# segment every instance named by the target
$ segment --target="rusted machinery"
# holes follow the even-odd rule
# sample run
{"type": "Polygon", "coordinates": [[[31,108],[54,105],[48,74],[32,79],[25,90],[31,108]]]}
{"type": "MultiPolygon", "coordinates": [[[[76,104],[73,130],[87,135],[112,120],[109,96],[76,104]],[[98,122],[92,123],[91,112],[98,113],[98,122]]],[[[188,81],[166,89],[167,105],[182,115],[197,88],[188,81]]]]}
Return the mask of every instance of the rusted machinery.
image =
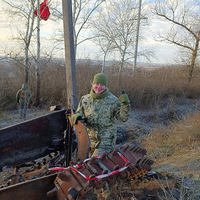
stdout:
{"type": "Polygon", "coordinates": [[[87,133],[83,124],[79,123],[74,127],[70,124],[69,116],[71,115],[70,110],[67,110],[59,106],[54,106],[52,113],[16,124],[11,126],[0,129],[0,172],[1,180],[0,199],[9,200],[13,199],[20,200],[32,200],[39,199],[43,200],[47,198],[46,194],[54,185],[54,180],[56,177],[56,172],[51,172],[47,169],[51,166],[52,161],[57,167],[57,163],[63,166],[68,166],[71,159],[71,154],[76,147],[77,158],[83,158],[85,159],[89,149],[89,145],[87,133]],[[59,151],[59,155],[54,158],[47,158],[47,160],[40,160],[52,153],[59,151]],[[81,140],[84,144],[78,144],[81,140]],[[14,168],[14,173],[11,169],[14,168]],[[59,161],[56,161],[57,157],[59,161]],[[9,171],[8,175],[6,171],[9,171]]]}
{"type": "Polygon", "coordinates": [[[25,121],[21,123],[0,129],[0,172],[4,166],[15,166],[22,163],[31,161],[49,154],[48,147],[51,147],[53,141],[55,142],[63,139],[63,133],[66,129],[66,118],[65,114],[67,110],[61,107],[51,113],[29,120],[25,121]]]}
{"type": "Polygon", "coordinates": [[[52,168],[49,170],[62,171],[57,176],[54,182],[55,188],[48,192],[47,195],[48,197],[57,196],[57,200],[73,200],[78,196],[83,197],[89,193],[93,188],[97,188],[103,187],[106,181],[111,184],[116,182],[116,178],[120,178],[131,177],[136,179],[144,175],[151,170],[151,166],[153,163],[153,161],[145,157],[146,150],[140,148],[132,144],[126,144],[122,146],[113,150],[112,152],[103,154],[104,155],[89,158],[75,165],[71,164],[69,167],[65,168],[60,167],[56,168],[52,168]]]}
{"type": "Polygon", "coordinates": [[[0,148],[1,152],[0,157],[0,170],[6,166],[10,166],[14,167],[14,172],[9,178],[7,185],[0,190],[0,199],[9,200],[33,200],[37,199],[46,200],[44,199],[53,200],[74,200],[77,196],[84,197],[94,188],[99,188],[103,186],[106,181],[110,184],[116,181],[117,178],[131,177],[136,179],[141,176],[145,175],[151,168],[153,161],[145,157],[146,151],[132,144],[126,144],[100,156],[86,159],[89,151],[89,141],[85,126],[80,121],[74,126],[70,120],[71,111],[60,108],[50,114],[17,124],[6,128],[0,129],[0,148]],[[55,188],[51,190],[54,186],[55,188]]]}

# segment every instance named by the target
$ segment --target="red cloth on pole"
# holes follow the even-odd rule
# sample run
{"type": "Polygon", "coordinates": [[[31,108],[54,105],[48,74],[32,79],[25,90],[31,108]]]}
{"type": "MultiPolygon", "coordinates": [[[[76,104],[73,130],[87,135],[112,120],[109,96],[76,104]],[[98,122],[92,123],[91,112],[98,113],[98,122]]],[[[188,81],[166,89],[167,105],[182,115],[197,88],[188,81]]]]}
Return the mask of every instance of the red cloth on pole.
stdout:
{"type": "MultiPolygon", "coordinates": [[[[49,1],[45,0],[40,4],[40,18],[46,21],[49,17],[50,16],[50,12],[48,6],[47,7],[48,2],[49,1]]],[[[37,16],[37,10],[34,11],[35,16],[37,16]]]]}

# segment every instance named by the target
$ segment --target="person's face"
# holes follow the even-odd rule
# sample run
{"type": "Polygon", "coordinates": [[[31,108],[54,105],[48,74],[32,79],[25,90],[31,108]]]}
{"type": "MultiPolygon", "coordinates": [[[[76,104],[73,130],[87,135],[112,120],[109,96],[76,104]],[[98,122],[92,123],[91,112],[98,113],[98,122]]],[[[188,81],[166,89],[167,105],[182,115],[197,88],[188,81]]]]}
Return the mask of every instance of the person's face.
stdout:
{"type": "Polygon", "coordinates": [[[95,83],[97,84],[93,84],[93,91],[97,94],[101,94],[106,88],[106,86],[100,83],[95,83]]]}

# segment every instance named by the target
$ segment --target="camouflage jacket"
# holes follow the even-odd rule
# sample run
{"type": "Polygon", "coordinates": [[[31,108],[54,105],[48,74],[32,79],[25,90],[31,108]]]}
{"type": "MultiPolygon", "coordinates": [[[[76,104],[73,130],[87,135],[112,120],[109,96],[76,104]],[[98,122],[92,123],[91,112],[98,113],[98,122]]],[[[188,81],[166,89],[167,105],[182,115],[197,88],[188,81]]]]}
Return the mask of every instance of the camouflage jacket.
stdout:
{"type": "Polygon", "coordinates": [[[130,115],[130,103],[127,104],[129,105],[124,105],[120,103],[119,99],[110,92],[108,90],[108,94],[105,98],[99,99],[93,99],[90,94],[88,94],[82,97],[78,106],[76,113],[77,113],[81,114],[82,118],[86,118],[87,129],[90,140],[91,145],[91,149],[97,147],[97,145],[101,145],[103,147],[109,145],[110,145],[114,146],[116,142],[116,132],[115,121],[118,120],[123,121],[123,122],[127,121],[130,115]]]}
{"type": "Polygon", "coordinates": [[[31,94],[30,90],[21,88],[20,91],[19,89],[16,95],[16,98],[17,102],[27,101],[28,103],[29,98],[30,100],[31,94]]]}

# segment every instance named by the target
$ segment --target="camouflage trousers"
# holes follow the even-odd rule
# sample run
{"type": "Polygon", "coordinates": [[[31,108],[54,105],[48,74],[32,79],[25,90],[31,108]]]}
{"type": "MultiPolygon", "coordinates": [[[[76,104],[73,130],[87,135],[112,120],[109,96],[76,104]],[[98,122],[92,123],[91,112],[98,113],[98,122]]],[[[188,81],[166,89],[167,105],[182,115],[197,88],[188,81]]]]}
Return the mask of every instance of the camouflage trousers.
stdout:
{"type": "Polygon", "coordinates": [[[20,117],[25,119],[26,118],[27,106],[27,101],[25,100],[20,100],[20,117]]]}
{"type": "Polygon", "coordinates": [[[90,146],[91,148],[89,156],[91,157],[94,156],[101,155],[106,152],[109,152],[116,144],[116,129],[114,126],[104,127],[98,128],[100,127],[94,127],[88,126],[87,129],[88,134],[90,141],[90,146]]]}

